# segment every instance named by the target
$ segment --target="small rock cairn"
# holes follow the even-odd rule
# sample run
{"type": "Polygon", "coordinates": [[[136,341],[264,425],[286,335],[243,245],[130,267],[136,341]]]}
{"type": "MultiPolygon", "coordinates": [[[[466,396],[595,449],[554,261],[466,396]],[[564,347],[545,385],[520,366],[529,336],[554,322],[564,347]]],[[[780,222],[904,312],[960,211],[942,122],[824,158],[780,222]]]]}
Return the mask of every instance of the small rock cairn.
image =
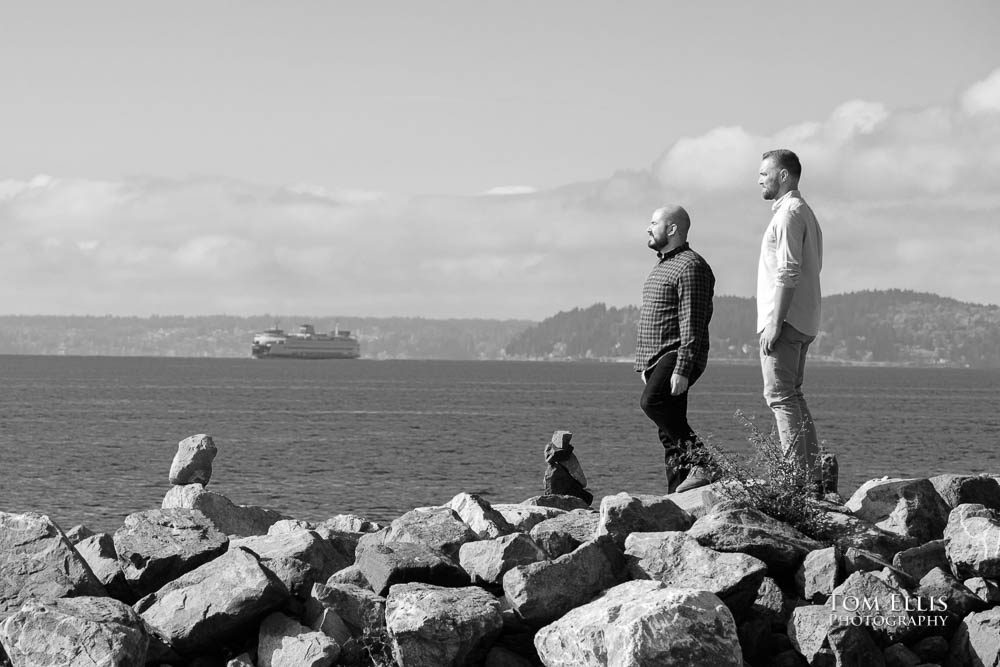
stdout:
{"type": "MultiPolygon", "coordinates": [[[[728,499],[724,482],[668,496],[619,494],[602,497],[596,509],[574,495],[546,494],[515,503],[491,504],[475,494],[459,493],[442,505],[412,509],[383,527],[353,515],[338,515],[318,523],[296,520],[264,507],[241,506],[208,489],[217,448],[211,437],[202,433],[180,441],[161,508],[131,513],[114,533],[95,534],[80,525],[64,532],[43,514],[0,514],[0,664],[21,667],[135,666],[318,667],[337,665],[466,666],[591,666],[764,667],[850,665],[963,667],[1000,664],[1000,484],[993,476],[941,475],[928,479],[880,479],[867,482],[845,503],[815,501],[830,525],[830,539],[821,543],[757,511],[728,499]]],[[[569,438],[556,431],[553,449],[563,449],[569,438]]]]}

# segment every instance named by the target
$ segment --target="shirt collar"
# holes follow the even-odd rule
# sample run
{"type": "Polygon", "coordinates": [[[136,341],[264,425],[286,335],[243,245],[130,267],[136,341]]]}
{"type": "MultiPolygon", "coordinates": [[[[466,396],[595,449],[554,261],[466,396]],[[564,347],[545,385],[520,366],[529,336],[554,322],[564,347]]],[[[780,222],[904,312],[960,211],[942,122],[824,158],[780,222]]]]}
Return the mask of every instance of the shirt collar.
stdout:
{"type": "Polygon", "coordinates": [[[685,250],[689,250],[689,245],[686,241],[685,243],[678,247],[671,250],[666,253],[657,252],[657,255],[660,261],[661,262],[666,260],[676,255],[685,250]]]}
{"type": "Polygon", "coordinates": [[[775,201],[772,205],[772,211],[777,211],[783,204],[787,203],[787,200],[795,198],[802,198],[798,190],[794,189],[795,190],[791,190],[781,197],[775,201]]]}

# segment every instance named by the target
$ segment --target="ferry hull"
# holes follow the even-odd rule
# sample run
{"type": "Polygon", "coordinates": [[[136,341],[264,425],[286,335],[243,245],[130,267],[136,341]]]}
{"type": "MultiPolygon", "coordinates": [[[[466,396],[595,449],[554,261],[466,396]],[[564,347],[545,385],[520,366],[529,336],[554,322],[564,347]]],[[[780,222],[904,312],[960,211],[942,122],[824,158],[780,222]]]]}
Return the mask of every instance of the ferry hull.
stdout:
{"type": "Polygon", "coordinates": [[[270,349],[266,348],[260,349],[255,346],[250,353],[252,357],[258,359],[356,359],[360,357],[359,351],[349,350],[319,350],[317,349],[309,350],[270,349]]]}
{"type": "Polygon", "coordinates": [[[270,358],[293,359],[355,359],[360,357],[360,345],[356,338],[350,337],[350,332],[338,330],[329,334],[317,333],[311,324],[302,324],[296,333],[287,334],[282,330],[275,327],[255,334],[251,348],[251,357],[261,359],[270,358]]]}

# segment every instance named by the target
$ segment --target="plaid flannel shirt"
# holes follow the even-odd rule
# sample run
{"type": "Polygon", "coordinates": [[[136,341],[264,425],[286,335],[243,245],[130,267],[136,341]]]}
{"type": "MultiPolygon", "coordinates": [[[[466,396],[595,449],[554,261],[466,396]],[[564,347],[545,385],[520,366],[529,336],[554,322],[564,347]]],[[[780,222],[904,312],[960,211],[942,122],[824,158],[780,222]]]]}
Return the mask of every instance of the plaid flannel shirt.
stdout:
{"type": "Polygon", "coordinates": [[[708,263],[686,244],[664,254],[659,254],[660,260],[645,280],[637,338],[635,371],[642,372],[651,367],[664,356],[676,353],[674,372],[689,379],[695,369],[703,371],[707,363],[709,347],[709,323],[712,318],[715,277],[708,263]]]}

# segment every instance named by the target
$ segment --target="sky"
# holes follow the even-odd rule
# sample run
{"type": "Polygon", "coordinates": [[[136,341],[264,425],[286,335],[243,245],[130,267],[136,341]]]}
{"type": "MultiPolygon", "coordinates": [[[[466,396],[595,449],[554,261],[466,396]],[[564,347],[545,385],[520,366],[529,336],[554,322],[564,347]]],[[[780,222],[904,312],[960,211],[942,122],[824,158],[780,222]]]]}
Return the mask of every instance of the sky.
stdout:
{"type": "Polygon", "coordinates": [[[645,232],[652,210],[668,202],[684,205],[692,216],[691,245],[714,266],[717,294],[753,296],[759,241],[771,213],[756,184],[761,151],[778,147],[795,149],[804,163],[801,190],[824,228],[824,293],[893,288],[926,291],[977,303],[1000,303],[1000,76],[1000,5],[995,2],[622,2],[200,2],[142,3],[98,1],[11,4],[0,19],[0,314],[289,314],[540,319],[575,306],[639,304],[643,279],[654,261],[645,232]]]}

